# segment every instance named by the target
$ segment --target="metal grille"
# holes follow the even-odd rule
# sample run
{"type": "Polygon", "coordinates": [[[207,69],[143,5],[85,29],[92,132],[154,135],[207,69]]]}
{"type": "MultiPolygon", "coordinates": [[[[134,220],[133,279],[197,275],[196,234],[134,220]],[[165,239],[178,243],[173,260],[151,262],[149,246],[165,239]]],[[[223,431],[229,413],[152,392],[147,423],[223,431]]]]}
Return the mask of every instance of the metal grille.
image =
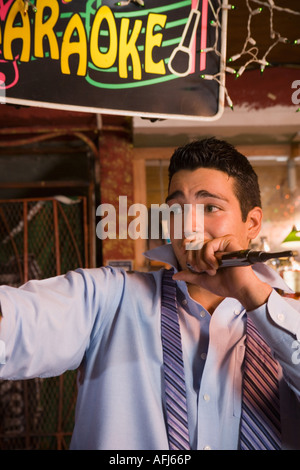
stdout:
{"type": "MultiPolygon", "coordinates": [[[[8,284],[16,287],[31,279],[40,279],[58,275],[79,267],[87,267],[88,261],[87,226],[87,217],[86,198],[72,198],[60,197],[54,198],[11,200],[0,201],[0,284],[8,284]]],[[[43,379],[38,378],[24,381],[0,381],[0,449],[34,449],[43,450],[68,448],[73,428],[76,397],[76,371],[69,371],[58,377],[43,379]]]]}

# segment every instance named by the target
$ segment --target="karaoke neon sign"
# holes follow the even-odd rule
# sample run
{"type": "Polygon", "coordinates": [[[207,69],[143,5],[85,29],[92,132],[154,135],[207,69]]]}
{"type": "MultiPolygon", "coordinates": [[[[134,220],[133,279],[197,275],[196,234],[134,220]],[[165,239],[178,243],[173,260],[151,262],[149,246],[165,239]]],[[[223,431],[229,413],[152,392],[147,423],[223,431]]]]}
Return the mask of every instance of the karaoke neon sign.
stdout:
{"type": "Polygon", "coordinates": [[[64,76],[83,77],[89,86],[99,89],[121,90],[142,87],[147,87],[189,76],[204,71],[207,65],[207,54],[205,50],[207,45],[209,0],[186,0],[175,2],[148,2],[152,7],[141,9],[118,9],[112,1],[89,0],[82,3],[78,12],[78,3],[72,10],[72,0],[60,2],[56,0],[35,0],[35,14],[29,11],[24,12],[24,0],[0,0],[0,88],[10,89],[22,81],[22,65],[39,61],[54,61],[56,70],[59,63],[59,73],[64,76]],[[12,68],[6,73],[4,65],[10,64],[12,68]]]}

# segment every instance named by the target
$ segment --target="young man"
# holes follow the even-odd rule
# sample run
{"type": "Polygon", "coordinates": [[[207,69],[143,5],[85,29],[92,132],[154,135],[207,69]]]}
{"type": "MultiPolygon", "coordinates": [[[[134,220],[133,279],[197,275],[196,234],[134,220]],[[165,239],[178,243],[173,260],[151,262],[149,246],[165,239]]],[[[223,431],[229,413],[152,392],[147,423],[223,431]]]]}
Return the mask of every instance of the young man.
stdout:
{"type": "MultiPolygon", "coordinates": [[[[110,268],[79,270],[48,280],[30,282],[19,289],[0,287],[2,364],[0,368],[1,377],[7,379],[57,375],[80,366],[76,420],[71,449],[159,450],[174,449],[300,449],[300,443],[300,368],[298,356],[300,333],[300,307],[298,302],[278,295],[276,289],[289,290],[277,273],[264,265],[246,267],[217,269],[217,253],[245,249],[260,231],[262,214],[257,178],[247,159],[226,142],[209,139],[178,148],[171,159],[168,204],[202,204],[204,208],[204,246],[196,250],[188,250],[189,238],[175,239],[174,223],[171,219],[171,243],[147,253],[148,257],[168,263],[174,269],[148,273],[128,273],[110,268]],[[176,416],[172,415],[172,405],[177,405],[176,416]],[[178,375],[183,365],[184,381],[178,375]],[[174,336],[171,332],[173,326],[178,328],[174,336]],[[275,360],[270,356],[269,347],[275,360]]],[[[192,210],[192,225],[196,223],[192,210]]]]}

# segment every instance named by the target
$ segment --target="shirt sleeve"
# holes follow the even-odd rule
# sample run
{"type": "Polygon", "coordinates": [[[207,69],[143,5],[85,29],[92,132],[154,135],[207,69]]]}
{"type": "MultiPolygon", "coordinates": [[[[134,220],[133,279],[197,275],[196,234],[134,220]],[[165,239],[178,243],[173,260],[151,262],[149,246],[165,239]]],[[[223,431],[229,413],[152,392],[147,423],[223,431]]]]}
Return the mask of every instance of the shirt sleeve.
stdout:
{"type": "Polygon", "coordinates": [[[106,268],[72,271],[65,275],[43,280],[36,280],[30,281],[20,288],[5,286],[0,286],[0,304],[1,308],[0,327],[0,378],[5,379],[26,379],[34,377],[46,377],[59,375],[69,369],[74,369],[79,366],[87,348],[99,329],[105,311],[116,310],[122,290],[122,275],[106,268]]]}
{"type": "Polygon", "coordinates": [[[259,331],[271,349],[275,358],[276,358],[282,367],[284,379],[297,395],[300,400],[300,302],[296,300],[283,297],[273,290],[267,303],[254,311],[248,313],[259,331]]]}

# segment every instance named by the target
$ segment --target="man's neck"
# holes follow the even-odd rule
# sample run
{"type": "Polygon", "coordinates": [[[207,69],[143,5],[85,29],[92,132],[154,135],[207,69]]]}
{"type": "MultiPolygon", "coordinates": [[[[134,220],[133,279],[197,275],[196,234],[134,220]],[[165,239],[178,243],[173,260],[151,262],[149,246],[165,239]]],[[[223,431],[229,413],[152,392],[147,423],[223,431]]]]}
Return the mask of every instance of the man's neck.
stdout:
{"type": "Polygon", "coordinates": [[[202,305],[203,309],[204,308],[212,315],[214,311],[217,307],[224,299],[221,297],[214,294],[207,290],[192,284],[187,284],[189,294],[192,299],[202,305]]]}

